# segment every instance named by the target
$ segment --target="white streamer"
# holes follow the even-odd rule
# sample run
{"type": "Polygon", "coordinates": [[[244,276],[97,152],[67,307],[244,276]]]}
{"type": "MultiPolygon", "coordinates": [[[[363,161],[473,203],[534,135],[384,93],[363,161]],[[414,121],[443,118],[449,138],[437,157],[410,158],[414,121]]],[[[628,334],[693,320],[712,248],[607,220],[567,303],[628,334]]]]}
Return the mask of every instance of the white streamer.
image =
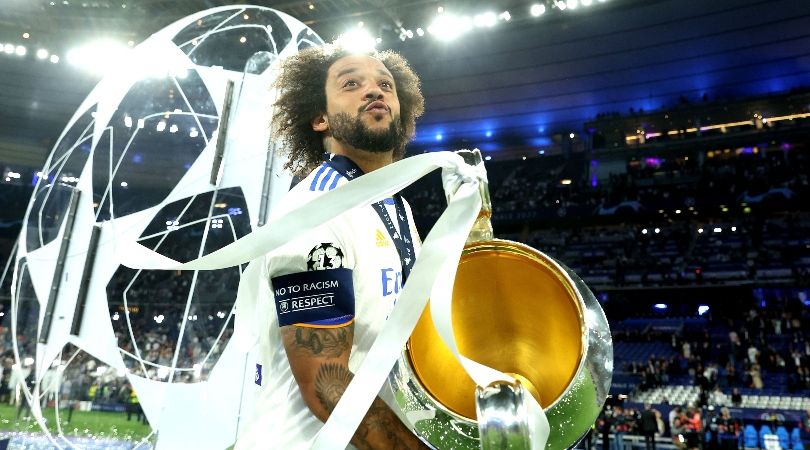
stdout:
{"type": "MultiPolygon", "coordinates": [[[[357,372],[317,437],[313,448],[317,450],[345,449],[398,358],[429,298],[435,326],[445,343],[475,382],[482,387],[498,380],[513,381],[512,377],[469,359],[459,353],[452,330],[451,309],[452,289],[459,259],[468,235],[481,207],[478,183],[486,176],[484,170],[467,165],[460,156],[446,151],[415,156],[369,173],[325,194],[254,231],[230,245],[203,257],[184,263],[180,263],[150,250],[135,242],[126,243],[117,247],[116,255],[121,264],[131,268],[179,270],[212,270],[235,266],[259,258],[338,215],[388,197],[435,169],[442,168],[446,186],[450,181],[454,191],[445,210],[426,239],[400,298],[357,372]]],[[[238,325],[234,335],[244,345],[255,343],[259,321],[273,318],[256,316],[257,287],[262,280],[258,261],[253,261],[241,277],[237,299],[237,317],[244,315],[238,323],[250,323],[247,327],[238,325]]],[[[531,411],[530,426],[533,450],[544,449],[549,431],[548,422],[542,409],[529,394],[531,411]]]]}

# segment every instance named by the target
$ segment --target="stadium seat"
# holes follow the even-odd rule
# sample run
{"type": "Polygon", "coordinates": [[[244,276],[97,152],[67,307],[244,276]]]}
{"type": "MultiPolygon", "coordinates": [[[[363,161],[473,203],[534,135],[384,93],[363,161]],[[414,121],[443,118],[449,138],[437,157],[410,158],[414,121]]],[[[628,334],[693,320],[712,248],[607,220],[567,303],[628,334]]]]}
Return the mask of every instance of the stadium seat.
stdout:
{"type": "Polygon", "coordinates": [[[804,446],[800,435],[800,431],[798,427],[794,427],[791,433],[791,448],[794,450],[804,450],[804,446]]]}
{"type": "Polygon", "coordinates": [[[758,434],[756,430],[751,424],[745,426],[744,431],[744,448],[759,448],[759,439],[758,434]]]}
{"type": "Polygon", "coordinates": [[[765,444],[764,440],[766,435],[773,434],[772,429],[767,425],[762,425],[759,430],[759,447],[764,449],[765,448],[765,444]]]}
{"type": "Polygon", "coordinates": [[[785,450],[790,449],[790,436],[785,427],[783,426],[778,426],[776,430],[776,434],[779,440],[781,448],[785,450]]]}

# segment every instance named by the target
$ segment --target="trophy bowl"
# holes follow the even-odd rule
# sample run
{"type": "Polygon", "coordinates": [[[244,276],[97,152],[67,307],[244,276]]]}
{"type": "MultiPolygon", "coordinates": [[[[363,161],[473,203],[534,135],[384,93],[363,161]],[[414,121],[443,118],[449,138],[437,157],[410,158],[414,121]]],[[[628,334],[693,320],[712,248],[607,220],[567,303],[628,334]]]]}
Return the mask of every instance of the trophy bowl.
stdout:
{"type": "MultiPolygon", "coordinates": [[[[454,333],[461,354],[475,361],[513,376],[539,403],[546,413],[551,429],[546,449],[571,448],[583,437],[599,415],[609,390],[613,365],[612,342],[607,321],[599,303],[584,282],[572,271],[549,256],[526,245],[506,240],[487,239],[467,244],[460,259],[452,296],[452,321],[454,333]]],[[[434,327],[429,308],[425,308],[399,360],[389,377],[396,401],[416,434],[436,449],[481,449],[476,411],[476,386],[445,345],[434,327]]]]}

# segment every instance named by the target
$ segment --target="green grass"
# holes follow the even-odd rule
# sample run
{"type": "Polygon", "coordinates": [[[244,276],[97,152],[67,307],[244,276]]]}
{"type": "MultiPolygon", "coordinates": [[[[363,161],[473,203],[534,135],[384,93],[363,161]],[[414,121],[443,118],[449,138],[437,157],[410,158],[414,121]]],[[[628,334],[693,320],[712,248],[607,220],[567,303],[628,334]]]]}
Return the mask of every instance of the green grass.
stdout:
{"type": "MultiPolygon", "coordinates": [[[[70,423],[67,422],[67,410],[61,410],[60,415],[62,430],[65,436],[108,438],[130,441],[139,441],[152,433],[149,424],[142,424],[133,417],[131,421],[126,421],[126,412],[74,411],[70,423]]],[[[0,405],[0,431],[33,432],[41,432],[42,430],[32,416],[27,417],[23,415],[18,421],[16,407],[4,403],[0,405]]],[[[47,408],[42,411],[49,429],[53,435],[58,434],[55,417],[55,412],[53,408],[47,408]]]]}

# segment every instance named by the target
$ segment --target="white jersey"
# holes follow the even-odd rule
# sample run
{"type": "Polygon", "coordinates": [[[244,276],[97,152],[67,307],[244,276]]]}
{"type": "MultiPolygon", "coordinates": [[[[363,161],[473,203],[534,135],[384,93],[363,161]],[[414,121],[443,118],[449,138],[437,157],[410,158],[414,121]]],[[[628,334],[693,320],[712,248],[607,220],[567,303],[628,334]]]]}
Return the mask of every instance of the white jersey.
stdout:
{"type": "MultiPolygon", "coordinates": [[[[396,247],[383,222],[371,205],[349,211],[320,226],[305,236],[287,244],[271,257],[265,257],[265,279],[269,284],[271,279],[279,276],[321,268],[343,267],[352,270],[355,303],[354,336],[348,370],[356,372],[386,321],[387,317],[402,291],[402,267],[396,247]],[[329,257],[323,258],[325,248],[329,257]]],[[[244,433],[240,433],[236,449],[309,449],[323,424],[307,407],[292,373],[281,341],[278,322],[273,316],[267,320],[269,328],[262,331],[259,338],[256,381],[253,385],[255,402],[254,413],[244,433]]],[[[288,193],[272,214],[282,215],[324,193],[348,182],[347,178],[325,164],[312,172],[288,193]]],[[[420,243],[409,206],[404,203],[415,249],[418,253],[420,243]]],[[[389,216],[396,217],[394,202],[387,199],[385,203],[389,216]]],[[[386,387],[380,392],[383,399],[391,403],[390,389],[386,387]]]]}

